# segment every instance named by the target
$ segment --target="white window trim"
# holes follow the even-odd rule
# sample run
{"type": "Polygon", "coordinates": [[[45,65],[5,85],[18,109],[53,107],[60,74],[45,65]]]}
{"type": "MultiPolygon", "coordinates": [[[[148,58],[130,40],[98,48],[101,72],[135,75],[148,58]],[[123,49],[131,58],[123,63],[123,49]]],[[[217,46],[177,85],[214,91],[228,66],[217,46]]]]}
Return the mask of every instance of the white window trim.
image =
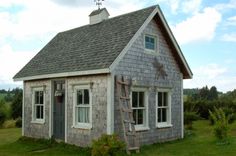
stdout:
{"type": "Polygon", "coordinates": [[[145,52],[145,53],[155,55],[159,55],[159,41],[157,35],[151,34],[144,34],[143,41],[145,52]],[[146,36],[154,38],[155,42],[155,49],[154,50],[148,49],[145,47],[145,38],[146,36]]]}
{"type": "Polygon", "coordinates": [[[149,124],[148,111],[149,108],[148,107],[148,90],[147,88],[137,87],[132,87],[131,90],[130,97],[130,101],[132,109],[133,109],[132,104],[132,94],[133,90],[135,92],[144,92],[144,96],[145,100],[144,99],[145,111],[146,111],[145,114],[146,115],[145,117],[146,121],[145,119],[144,124],[140,125],[135,125],[135,130],[138,131],[143,131],[151,129],[149,128],[149,124]]]}
{"type": "Polygon", "coordinates": [[[73,123],[72,128],[85,129],[91,129],[92,127],[92,94],[91,89],[89,84],[87,85],[83,84],[85,85],[78,85],[74,86],[73,93],[73,123]],[[74,111],[76,111],[75,107],[76,109],[77,95],[77,90],[79,90],[80,89],[88,89],[89,91],[89,103],[90,107],[89,112],[89,123],[76,123],[76,115],[75,117],[76,112],[74,111]]]}
{"type": "Polygon", "coordinates": [[[33,88],[32,89],[32,118],[31,123],[42,124],[46,123],[45,122],[45,91],[44,87],[35,87],[33,88]],[[36,114],[35,109],[35,92],[37,91],[43,91],[43,119],[36,119],[35,114],[36,116],[35,112],[36,114]]]}
{"type": "Polygon", "coordinates": [[[155,123],[156,121],[156,127],[159,128],[166,128],[174,126],[172,125],[171,112],[171,104],[172,104],[171,100],[172,94],[171,89],[167,88],[169,89],[165,88],[160,88],[156,90],[156,105],[155,109],[156,113],[156,118],[155,123]],[[158,123],[158,110],[157,112],[158,106],[158,92],[167,92],[168,100],[168,107],[169,105],[168,109],[167,122],[158,123]]]}

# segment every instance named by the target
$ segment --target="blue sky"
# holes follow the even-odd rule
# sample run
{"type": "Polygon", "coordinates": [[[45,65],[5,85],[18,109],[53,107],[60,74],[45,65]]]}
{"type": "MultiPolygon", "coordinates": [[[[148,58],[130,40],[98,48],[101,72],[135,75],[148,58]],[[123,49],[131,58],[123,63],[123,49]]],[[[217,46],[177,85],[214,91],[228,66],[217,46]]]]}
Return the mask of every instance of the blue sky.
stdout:
{"type": "MultiPolygon", "coordinates": [[[[206,85],[210,87],[214,85],[221,91],[225,92],[236,88],[236,5],[236,0],[219,0],[215,1],[211,0],[151,0],[147,1],[139,0],[105,0],[103,6],[107,8],[112,17],[129,12],[147,7],[151,5],[159,4],[193,72],[194,76],[192,80],[184,80],[184,88],[191,88],[202,87],[206,85]]],[[[42,0],[38,1],[20,0],[0,0],[0,7],[0,88],[8,89],[17,86],[21,86],[23,82],[13,82],[12,78],[16,72],[22,68],[56,33],[83,25],[88,24],[88,16],[90,12],[96,8],[93,0],[88,1],[80,0],[42,0]]]]}

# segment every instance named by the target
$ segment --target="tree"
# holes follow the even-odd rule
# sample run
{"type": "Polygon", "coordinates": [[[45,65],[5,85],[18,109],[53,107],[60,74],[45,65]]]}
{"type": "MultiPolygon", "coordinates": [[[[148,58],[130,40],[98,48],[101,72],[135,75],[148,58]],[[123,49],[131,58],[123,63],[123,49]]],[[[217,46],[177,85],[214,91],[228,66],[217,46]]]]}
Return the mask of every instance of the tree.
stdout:
{"type": "Polygon", "coordinates": [[[216,87],[214,86],[212,86],[209,91],[208,100],[214,100],[218,99],[218,92],[216,87]]]}
{"type": "Polygon", "coordinates": [[[23,93],[22,89],[17,88],[15,89],[14,90],[15,95],[13,97],[13,101],[11,106],[12,114],[11,114],[13,119],[15,119],[19,117],[22,117],[22,91],[23,93]]]}
{"type": "Polygon", "coordinates": [[[3,124],[7,117],[7,113],[5,101],[4,100],[0,100],[0,126],[3,124]]]}
{"type": "Polygon", "coordinates": [[[208,99],[209,90],[207,85],[206,87],[201,88],[199,91],[200,100],[201,99],[206,99],[204,100],[208,99]]]}

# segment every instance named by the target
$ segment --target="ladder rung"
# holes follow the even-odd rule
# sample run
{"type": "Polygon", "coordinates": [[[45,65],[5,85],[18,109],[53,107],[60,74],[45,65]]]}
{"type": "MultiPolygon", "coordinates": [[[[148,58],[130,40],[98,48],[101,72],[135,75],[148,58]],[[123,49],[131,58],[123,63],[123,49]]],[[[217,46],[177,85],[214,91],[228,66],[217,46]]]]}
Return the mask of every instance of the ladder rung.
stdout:
{"type": "Polygon", "coordinates": [[[139,150],[139,147],[130,147],[127,149],[132,150],[139,150]]]}
{"type": "Polygon", "coordinates": [[[124,112],[132,113],[133,112],[132,109],[128,109],[124,108],[121,110],[124,112]]]}
{"type": "Polygon", "coordinates": [[[119,83],[125,85],[129,85],[129,83],[118,80],[116,81],[119,83]]]}
{"type": "Polygon", "coordinates": [[[136,122],[134,121],[126,120],[122,120],[127,123],[131,123],[134,124],[136,122]]]}
{"type": "Polygon", "coordinates": [[[131,99],[128,97],[121,96],[120,99],[129,100],[131,99]]]}

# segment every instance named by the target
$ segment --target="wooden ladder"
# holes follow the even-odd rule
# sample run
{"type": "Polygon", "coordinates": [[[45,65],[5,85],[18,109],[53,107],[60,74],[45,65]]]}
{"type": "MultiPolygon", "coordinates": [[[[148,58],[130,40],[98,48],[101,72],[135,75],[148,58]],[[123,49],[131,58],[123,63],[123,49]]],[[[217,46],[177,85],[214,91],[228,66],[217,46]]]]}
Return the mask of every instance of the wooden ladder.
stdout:
{"type": "Polygon", "coordinates": [[[120,77],[116,76],[116,85],[117,93],[119,100],[119,107],[122,123],[122,125],[124,133],[124,138],[126,145],[126,150],[127,154],[130,154],[130,151],[136,151],[136,153],[139,153],[140,147],[137,134],[135,130],[135,122],[133,118],[133,112],[130,100],[129,93],[129,89],[132,83],[127,80],[125,80],[123,76],[120,77]]]}

